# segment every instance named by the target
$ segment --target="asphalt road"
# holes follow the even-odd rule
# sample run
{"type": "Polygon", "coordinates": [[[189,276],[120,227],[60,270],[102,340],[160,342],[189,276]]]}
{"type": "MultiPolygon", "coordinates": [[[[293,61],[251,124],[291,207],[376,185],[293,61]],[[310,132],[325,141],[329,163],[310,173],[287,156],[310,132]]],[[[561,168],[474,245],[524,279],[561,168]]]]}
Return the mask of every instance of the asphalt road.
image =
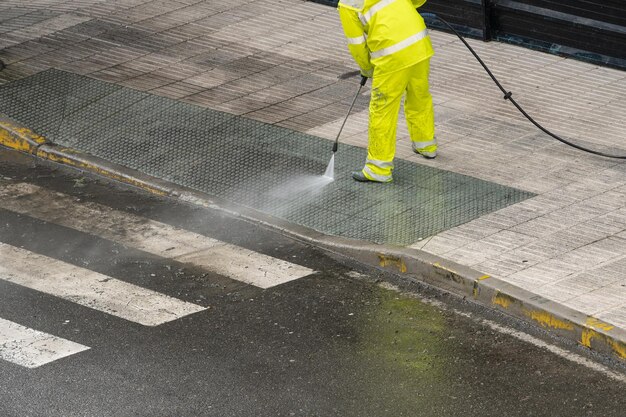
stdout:
{"type": "Polygon", "coordinates": [[[47,416],[151,416],[447,416],[624,416],[626,412],[626,379],[622,368],[552,339],[543,333],[459,299],[416,284],[408,284],[399,292],[397,278],[321,252],[303,243],[213,209],[194,207],[61,168],[51,167],[0,149],[0,259],[0,409],[1,417],[47,416]],[[49,361],[29,368],[26,358],[29,346],[9,336],[26,328],[77,349],[55,360],[51,352],[56,345],[46,344],[27,359],[49,361]],[[184,245],[198,245],[191,255],[173,254],[184,245]],[[250,261],[244,274],[234,266],[241,257],[250,261]],[[270,280],[283,274],[289,277],[280,283],[270,280]],[[149,301],[125,313],[141,299],[149,301]],[[262,270],[261,281],[249,278],[262,270]],[[162,246],[168,238],[173,247],[162,246]]]}

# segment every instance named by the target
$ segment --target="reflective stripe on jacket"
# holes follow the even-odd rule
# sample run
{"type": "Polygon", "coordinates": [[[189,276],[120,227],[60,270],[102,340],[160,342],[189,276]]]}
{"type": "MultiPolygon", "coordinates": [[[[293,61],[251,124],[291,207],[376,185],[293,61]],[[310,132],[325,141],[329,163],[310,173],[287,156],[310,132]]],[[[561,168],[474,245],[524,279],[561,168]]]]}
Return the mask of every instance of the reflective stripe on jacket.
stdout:
{"type": "Polygon", "coordinates": [[[434,53],[424,21],[416,10],[426,0],[340,0],[338,7],[340,19],[347,39],[350,52],[363,72],[368,72],[375,68],[379,72],[391,72],[406,68],[432,56],[434,53]]]}

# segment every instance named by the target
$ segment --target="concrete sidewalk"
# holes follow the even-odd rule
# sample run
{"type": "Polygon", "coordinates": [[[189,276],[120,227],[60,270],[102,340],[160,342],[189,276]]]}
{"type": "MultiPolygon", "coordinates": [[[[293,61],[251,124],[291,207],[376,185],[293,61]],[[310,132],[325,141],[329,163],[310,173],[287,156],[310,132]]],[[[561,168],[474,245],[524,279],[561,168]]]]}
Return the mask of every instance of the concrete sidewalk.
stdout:
{"type": "MultiPolygon", "coordinates": [[[[0,74],[0,92],[5,91],[1,112],[17,121],[3,120],[2,144],[97,171],[106,167],[119,178],[156,191],[171,192],[170,182],[217,197],[220,202],[251,208],[246,214],[362,260],[387,266],[534,321],[585,345],[626,359],[626,167],[622,162],[586,154],[567,147],[539,132],[507,102],[456,37],[440,32],[431,32],[436,54],[432,61],[431,84],[435,105],[440,154],[434,161],[425,161],[412,153],[404,120],[398,130],[396,181],[383,191],[376,186],[356,189],[345,176],[362,162],[367,141],[367,91],[359,98],[341,139],[345,159],[337,166],[337,201],[349,202],[359,198],[376,199],[383,220],[363,216],[368,225],[363,234],[351,235],[355,228],[337,229],[335,224],[315,224],[280,215],[268,201],[253,200],[263,182],[248,182],[244,193],[202,164],[203,154],[194,162],[198,176],[174,176],[188,162],[184,147],[192,143],[219,156],[222,146],[206,149],[200,138],[157,149],[145,140],[132,149],[139,155],[148,148],[152,154],[134,165],[118,155],[121,134],[136,137],[148,124],[155,133],[180,119],[206,121],[227,128],[231,142],[238,131],[263,132],[243,148],[251,154],[263,144],[264,154],[276,167],[263,175],[290,175],[277,167],[283,156],[313,172],[330,158],[330,144],[318,138],[334,139],[357,86],[357,80],[337,80],[338,75],[354,70],[334,8],[301,1],[95,0],[10,0],[0,3],[0,59],[8,65],[0,74]],[[89,127],[73,125],[82,105],[73,110],[69,99],[57,115],[54,106],[42,110],[40,96],[45,78],[69,80],[58,88],[88,84],[103,98],[117,93],[132,104],[155,100],[155,120],[146,116],[128,128],[82,135],[89,127]],[[412,188],[423,177],[406,174],[418,171],[454,184],[455,192],[486,190],[484,195],[503,195],[486,206],[475,205],[488,199],[458,194],[440,204],[446,208],[472,203],[444,220],[428,216],[430,223],[441,225],[426,235],[423,228],[398,240],[390,220],[414,207],[428,211],[417,201],[405,201],[402,212],[383,204],[389,195],[396,202],[400,197],[392,191],[407,186],[405,194],[423,191],[412,188]],[[24,126],[46,137],[24,138],[24,126]],[[170,171],[150,171],[159,164],[167,164],[170,171]],[[40,92],[26,97],[26,86],[40,92]],[[278,136],[287,140],[279,148],[278,136]],[[110,83],[92,84],[84,79],[110,83]]],[[[469,41],[524,108],[548,128],[584,146],[626,155],[624,116],[626,112],[626,73],[504,44],[469,41]]],[[[130,107],[100,106],[102,121],[130,107]]],[[[183,126],[166,131],[173,139],[183,126]]]]}

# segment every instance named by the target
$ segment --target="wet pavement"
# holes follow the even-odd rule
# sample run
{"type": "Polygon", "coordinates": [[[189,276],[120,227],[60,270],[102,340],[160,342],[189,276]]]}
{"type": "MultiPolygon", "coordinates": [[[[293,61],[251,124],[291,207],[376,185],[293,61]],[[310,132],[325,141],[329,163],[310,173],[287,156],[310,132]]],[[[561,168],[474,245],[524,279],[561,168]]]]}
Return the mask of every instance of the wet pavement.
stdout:
{"type": "Polygon", "coordinates": [[[322,177],[331,154],[332,144],[327,140],[282,127],[145,93],[62,71],[49,70],[0,87],[0,112],[37,132],[55,144],[80,150],[114,163],[235,203],[242,205],[327,234],[386,244],[407,245],[531,197],[535,194],[464,175],[402,160],[397,161],[393,186],[375,188],[376,184],[358,184],[350,176],[350,172],[361,166],[366,155],[362,148],[342,144],[335,156],[335,181],[323,181],[322,177]]]}
{"type": "MultiPolygon", "coordinates": [[[[146,327],[83,306],[0,280],[0,317],[87,345],[91,349],[33,370],[0,361],[1,414],[8,417],[37,416],[286,416],[551,416],[622,416],[625,405],[624,382],[528,343],[486,324],[496,321],[503,327],[535,332],[512,319],[414,283],[409,293],[391,289],[389,282],[397,282],[397,278],[324,253],[312,247],[224,213],[153,196],[69,170],[37,163],[28,157],[0,150],[0,177],[4,183],[28,183],[77,198],[81,204],[98,204],[189,230],[311,268],[316,273],[265,291],[230,279],[63,226],[51,217],[50,222],[0,209],[0,241],[209,308],[157,327],[146,327]]],[[[569,346],[564,349],[581,359],[582,350],[569,346]]],[[[533,335],[552,344],[556,341],[540,332],[533,335]]]]}
{"type": "MultiPolygon", "coordinates": [[[[385,188],[353,183],[347,175],[363,163],[367,138],[368,87],[363,89],[342,135],[334,185],[292,200],[288,191],[304,183],[324,170],[331,146],[359,80],[337,78],[354,69],[335,9],[306,1],[254,0],[221,1],[131,0],[6,0],[0,3],[0,58],[8,65],[0,73],[3,111],[28,124],[17,129],[40,129],[53,141],[79,147],[64,150],[67,159],[85,152],[97,153],[105,163],[116,161],[138,168],[124,175],[132,181],[148,172],[165,180],[209,193],[205,200],[216,196],[270,213],[275,217],[257,216],[260,221],[285,229],[304,225],[336,236],[356,238],[354,246],[388,242],[402,246],[369,245],[375,249],[398,250],[433,267],[424,279],[436,279],[450,271],[466,284],[466,296],[504,291],[507,299],[516,301],[518,315],[561,334],[567,329],[573,341],[623,359],[626,355],[626,166],[622,162],[583,153],[544,136],[508,105],[471,55],[455,36],[434,30],[430,33],[436,52],[431,61],[430,87],[434,98],[439,156],[428,162],[412,153],[403,114],[399,119],[396,181],[385,188]],[[254,174],[232,167],[233,160],[254,167],[254,174]],[[206,139],[206,132],[222,132],[215,143],[206,139]]],[[[626,73],[513,45],[467,40],[527,111],[556,133],[586,147],[623,155],[626,73]]],[[[485,295],[484,302],[499,310],[509,306],[485,295]]],[[[7,128],[0,113],[0,142],[7,128]]],[[[44,145],[42,157],[55,158],[44,145]]],[[[103,165],[90,166],[100,173],[103,165]]]]}

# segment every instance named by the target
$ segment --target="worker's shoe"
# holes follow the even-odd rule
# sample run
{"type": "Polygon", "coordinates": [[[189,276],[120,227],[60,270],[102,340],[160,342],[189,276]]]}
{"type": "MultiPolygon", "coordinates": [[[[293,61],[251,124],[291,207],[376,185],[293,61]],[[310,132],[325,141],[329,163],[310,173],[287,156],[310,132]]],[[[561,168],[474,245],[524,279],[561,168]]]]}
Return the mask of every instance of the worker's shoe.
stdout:
{"type": "Polygon", "coordinates": [[[427,159],[433,159],[437,156],[436,141],[434,146],[431,145],[424,148],[417,148],[416,144],[414,141],[412,144],[413,151],[427,159]]]}
{"type": "Polygon", "coordinates": [[[354,171],[356,172],[352,172],[352,178],[357,181],[360,182],[376,182],[380,183],[391,182],[392,178],[391,177],[386,181],[380,181],[372,179],[366,177],[363,171],[354,171]]]}
{"type": "Polygon", "coordinates": [[[437,156],[437,152],[436,150],[432,151],[421,150],[413,148],[414,152],[422,156],[427,159],[433,159],[437,156]]]}

